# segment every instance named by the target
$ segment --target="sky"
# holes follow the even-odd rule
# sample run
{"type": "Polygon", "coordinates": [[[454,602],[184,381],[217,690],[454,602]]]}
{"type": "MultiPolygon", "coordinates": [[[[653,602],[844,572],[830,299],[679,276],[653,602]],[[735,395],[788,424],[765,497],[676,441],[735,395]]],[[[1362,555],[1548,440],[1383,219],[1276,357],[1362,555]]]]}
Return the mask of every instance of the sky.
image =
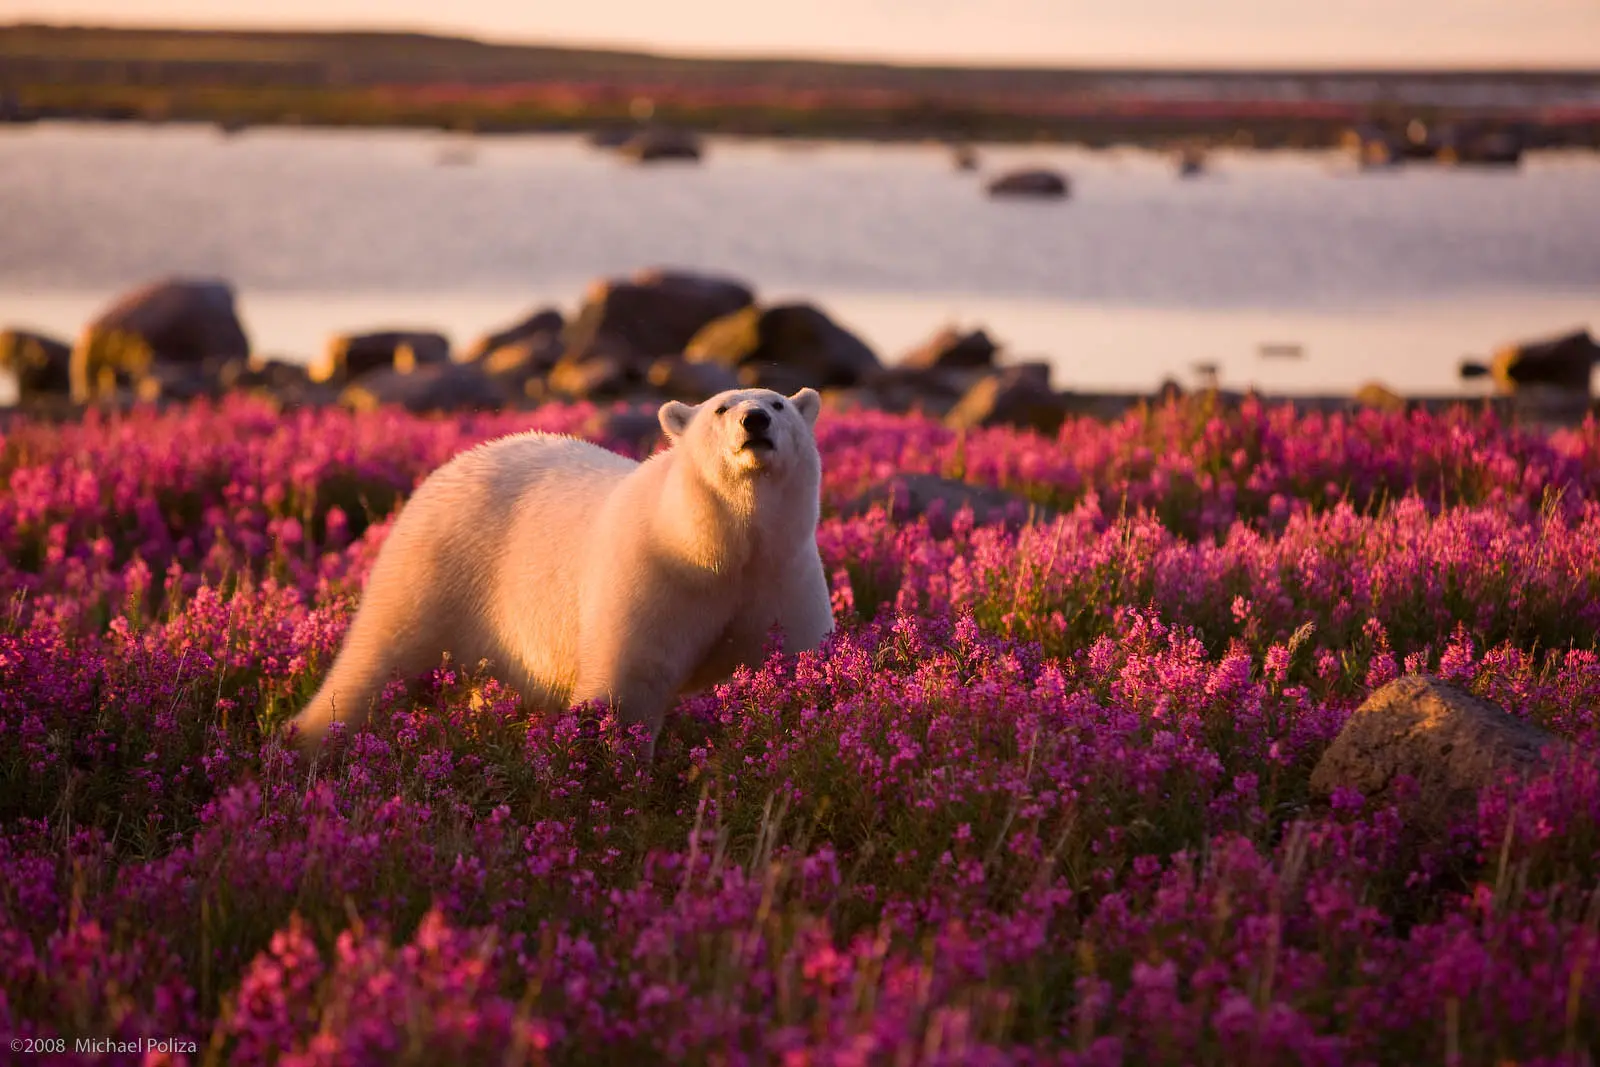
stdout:
{"type": "Polygon", "coordinates": [[[794,55],[967,63],[1335,66],[1600,66],[1600,0],[809,0],[800,4],[754,0],[449,0],[156,0],[0,0],[0,23],[20,20],[98,24],[410,29],[457,33],[509,41],[608,45],[702,55],[794,55]]]}

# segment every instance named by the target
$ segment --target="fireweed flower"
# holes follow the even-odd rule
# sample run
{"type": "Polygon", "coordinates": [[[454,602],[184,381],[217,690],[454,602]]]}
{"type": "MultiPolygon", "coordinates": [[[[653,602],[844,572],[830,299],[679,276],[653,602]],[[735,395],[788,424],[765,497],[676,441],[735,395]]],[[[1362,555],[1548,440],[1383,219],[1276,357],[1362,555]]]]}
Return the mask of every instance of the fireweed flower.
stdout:
{"type": "Polygon", "coordinates": [[[922,418],[865,413],[825,416],[822,551],[841,628],[819,651],[764,660],[679,703],[650,766],[616,722],[585,709],[539,716],[466,663],[387,689],[371,722],[308,761],[274,735],[326,671],[393,516],[421,477],[465,447],[526,428],[594,436],[606,413],[588,404],[454,418],[274,410],[233,399],[59,424],[12,421],[0,446],[0,1027],[17,1036],[192,1035],[215,1063],[384,1064],[402,1061],[1022,1064],[1584,1062],[1600,1042],[1600,427],[1536,436],[1477,413],[1302,415],[1249,401],[1232,413],[1176,403],[1107,423],[1070,419],[1053,438],[1005,428],[958,433],[922,418]],[[1555,733],[1564,747],[1539,775],[1493,783],[1449,834],[1420,840],[1396,809],[1343,789],[1322,805],[1309,796],[1310,769],[1367,691],[1406,670],[1430,670],[1555,733]],[[965,511],[940,524],[884,509],[841,519],[840,505],[901,472],[929,473],[1010,491],[1033,523],[987,524],[965,511]]]}

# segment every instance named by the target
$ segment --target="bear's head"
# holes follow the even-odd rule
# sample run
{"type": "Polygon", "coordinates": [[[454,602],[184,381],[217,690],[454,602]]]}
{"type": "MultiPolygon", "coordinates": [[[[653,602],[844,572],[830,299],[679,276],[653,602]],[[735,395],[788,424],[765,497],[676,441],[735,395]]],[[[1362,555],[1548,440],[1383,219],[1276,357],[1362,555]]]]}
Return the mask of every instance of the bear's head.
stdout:
{"type": "Polygon", "coordinates": [[[820,467],[813,431],[820,408],[820,396],[815,390],[806,387],[789,397],[764,389],[731,390],[716,395],[695,407],[672,400],[659,409],[659,421],[674,450],[685,448],[713,466],[705,472],[719,478],[768,477],[782,479],[796,475],[817,475],[820,467]]]}

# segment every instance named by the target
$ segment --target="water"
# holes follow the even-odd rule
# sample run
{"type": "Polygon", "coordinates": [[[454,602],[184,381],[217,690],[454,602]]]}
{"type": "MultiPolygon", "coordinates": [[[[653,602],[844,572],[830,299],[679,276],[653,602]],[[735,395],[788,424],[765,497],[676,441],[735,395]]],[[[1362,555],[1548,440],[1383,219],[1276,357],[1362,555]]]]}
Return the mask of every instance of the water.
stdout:
{"type": "Polygon", "coordinates": [[[222,275],[239,287],[242,314],[259,351],[308,357],[335,331],[400,326],[440,328],[462,342],[546,302],[571,308],[590,279],[659,264],[727,272],[754,284],[762,299],[814,298],[891,359],[947,322],[985,326],[1017,358],[1049,358],[1063,388],[1147,388],[1168,375],[1191,381],[1196,362],[1217,363],[1224,384],[1294,392],[1349,389],[1376,377],[1403,391],[1458,391],[1457,362],[1508,341],[1600,324],[1600,158],[1577,155],[1533,156],[1519,172],[1428,169],[1358,174],[1334,154],[1219,154],[1203,178],[1180,182],[1166,159],[1149,153],[1018,147],[984,149],[985,170],[1035,163],[1061,167],[1075,183],[1070,202],[997,203],[981,195],[981,175],[955,173],[941,148],[712,142],[704,165],[636,169],[565,136],[477,139],[470,165],[441,165],[441,152],[463,139],[435,133],[263,130],[228,139],[205,127],[103,127],[44,124],[0,130],[0,322],[69,335],[119,290],[170,273],[222,275]],[[1300,345],[1303,359],[1263,359],[1262,344],[1300,345]]]}

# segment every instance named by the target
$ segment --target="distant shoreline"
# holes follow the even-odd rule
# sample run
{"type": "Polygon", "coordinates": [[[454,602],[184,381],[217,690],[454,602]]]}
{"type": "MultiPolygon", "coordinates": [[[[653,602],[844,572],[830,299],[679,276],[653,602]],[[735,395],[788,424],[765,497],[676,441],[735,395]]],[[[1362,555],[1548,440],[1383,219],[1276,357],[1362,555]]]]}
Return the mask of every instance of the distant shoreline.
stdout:
{"type": "Polygon", "coordinates": [[[1263,147],[1331,147],[1355,124],[1465,121],[1523,126],[1534,133],[1532,147],[1600,147],[1600,70],[1386,71],[979,68],[811,60],[690,58],[617,51],[499,44],[419,34],[150,30],[15,25],[0,27],[0,121],[36,118],[212,122],[227,130],[259,125],[433,128],[485,133],[602,132],[648,120],[709,134],[895,141],[926,140],[1162,145],[1188,141],[1263,147]]]}

